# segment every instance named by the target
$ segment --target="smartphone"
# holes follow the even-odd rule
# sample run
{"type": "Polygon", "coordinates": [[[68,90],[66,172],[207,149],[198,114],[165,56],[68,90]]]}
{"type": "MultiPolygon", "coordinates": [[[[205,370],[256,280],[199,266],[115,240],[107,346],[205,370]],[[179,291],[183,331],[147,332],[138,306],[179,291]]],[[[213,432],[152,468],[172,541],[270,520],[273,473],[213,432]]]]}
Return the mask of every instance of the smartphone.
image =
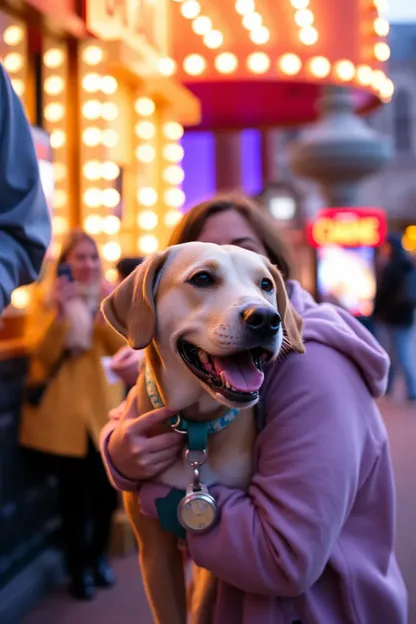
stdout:
{"type": "Polygon", "coordinates": [[[70,265],[63,263],[58,266],[57,273],[58,277],[66,276],[65,277],[69,280],[67,281],[73,282],[73,278],[72,271],[70,265]]]}

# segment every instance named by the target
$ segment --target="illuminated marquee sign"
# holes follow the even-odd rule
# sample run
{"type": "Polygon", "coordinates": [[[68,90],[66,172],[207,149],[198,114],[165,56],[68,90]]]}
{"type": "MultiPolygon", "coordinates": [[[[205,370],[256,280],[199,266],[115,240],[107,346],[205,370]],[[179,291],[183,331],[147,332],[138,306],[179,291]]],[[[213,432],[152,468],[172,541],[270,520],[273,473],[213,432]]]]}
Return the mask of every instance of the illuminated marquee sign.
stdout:
{"type": "Polygon", "coordinates": [[[387,230],[385,211],[374,208],[334,208],[320,211],[315,221],[308,226],[308,241],[312,246],[317,247],[336,245],[347,247],[376,247],[382,244],[385,238],[387,230]]]}

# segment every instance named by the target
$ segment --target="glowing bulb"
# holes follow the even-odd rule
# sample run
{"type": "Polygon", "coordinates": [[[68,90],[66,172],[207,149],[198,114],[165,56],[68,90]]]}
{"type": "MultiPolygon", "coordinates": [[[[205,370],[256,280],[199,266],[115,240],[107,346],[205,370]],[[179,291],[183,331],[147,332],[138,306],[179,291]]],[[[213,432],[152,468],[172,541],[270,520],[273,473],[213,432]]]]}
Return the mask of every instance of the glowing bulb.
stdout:
{"type": "Polygon", "coordinates": [[[203,36],[207,34],[212,28],[212,22],[210,18],[205,16],[198,16],[193,22],[192,27],[193,31],[198,35],[203,36]]]}
{"type": "Polygon", "coordinates": [[[170,162],[175,163],[179,162],[183,159],[184,155],[184,151],[182,146],[178,144],[167,144],[163,149],[163,155],[166,160],[170,162]]]}
{"type": "Polygon", "coordinates": [[[158,217],[156,213],[150,210],[147,210],[140,212],[137,219],[137,223],[140,228],[144,230],[149,231],[155,229],[158,224],[158,217]]]}
{"type": "Polygon", "coordinates": [[[185,199],[185,194],[181,189],[177,188],[172,188],[166,190],[164,194],[164,201],[166,205],[175,208],[179,208],[184,205],[185,199]]]}
{"type": "Polygon", "coordinates": [[[312,26],[312,25],[314,21],[314,16],[312,12],[308,9],[300,9],[302,10],[298,10],[295,14],[295,21],[298,26],[302,28],[312,26]]]}
{"type": "Polygon", "coordinates": [[[371,67],[367,65],[359,65],[361,66],[357,67],[356,74],[358,80],[363,86],[367,86],[371,85],[373,77],[373,71],[371,67]]]}
{"type": "Polygon", "coordinates": [[[393,82],[389,79],[386,79],[383,84],[380,91],[381,91],[381,97],[386,100],[389,101],[392,97],[394,93],[394,86],[393,82]]]}
{"type": "Polygon", "coordinates": [[[64,131],[60,130],[56,130],[52,131],[50,135],[50,144],[53,149],[57,149],[61,148],[65,145],[66,141],[66,135],[64,131]]]}
{"type": "Polygon", "coordinates": [[[83,167],[83,174],[86,179],[91,181],[95,181],[101,179],[101,163],[97,160],[92,160],[85,163],[83,167]]]}
{"type": "Polygon", "coordinates": [[[101,108],[102,106],[100,101],[96,100],[88,100],[83,104],[82,109],[82,113],[84,117],[89,120],[98,119],[101,114],[101,108]]]}
{"type": "Polygon", "coordinates": [[[56,189],[54,190],[53,199],[53,203],[55,208],[62,208],[67,204],[68,200],[68,196],[66,192],[61,189],[56,189]]]}
{"type": "Polygon", "coordinates": [[[14,290],[11,296],[11,304],[17,309],[22,310],[28,307],[31,298],[30,295],[30,289],[26,286],[24,286],[14,290]]]}
{"type": "Polygon", "coordinates": [[[108,269],[105,273],[105,279],[111,283],[116,283],[119,279],[119,275],[117,269],[111,268],[113,269],[108,269]]]}
{"type": "Polygon", "coordinates": [[[383,42],[377,42],[374,46],[374,54],[377,59],[382,62],[384,62],[388,60],[390,56],[390,48],[387,43],[383,42]]]}
{"type": "Polygon", "coordinates": [[[205,34],[203,39],[204,45],[210,49],[215,49],[219,48],[222,44],[224,39],[222,33],[218,30],[212,30],[205,34]]]}
{"type": "Polygon", "coordinates": [[[268,55],[262,52],[256,52],[249,55],[247,62],[248,69],[254,73],[259,74],[265,73],[270,67],[270,59],[268,55]]]}
{"type": "Polygon", "coordinates": [[[43,61],[46,67],[51,69],[55,69],[59,67],[63,64],[65,56],[63,51],[57,48],[51,48],[44,53],[43,57],[43,61]]]}
{"type": "Polygon", "coordinates": [[[381,89],[386,79],[386,76],[383,71],[379,70],[375,70],[373,73],[372,86],[374,89],[379,90],[381,89]]]}
{"type": "Polygon", "coordinates": [[[305,45],[312,45],[316,43],[318,39],[318,33],[317,31],[314,27],[310,26],[308,27],[302,28],[299,33],[299,38],[301,42],[305,45]]]}
{"type": "Polygon", "coordinates": [[[105,259],[110,262],[115,262],[120,258],[121,254],[121,248],[119,244],[115,242],[108,242],[102,246],[102,254],[105,259]]]}
{"type": "Polygon", "coordinates": [[[55,102],[47,104],[44,110],[44,116],[46,120],[52,123],[55,123],[63,118],[64,114],[64,108],[62,104],[55,102]]]}
{"type": "Polygon", "coordinates": [[[139,189],[137,196],[138,202],[142,205],[148,207],[152,206],[156,204],[158,200],[158,195],[156,190],[152,187],[144,187],[139,189]]]}
{"type": "Polygon", "coordinates": [[[4,58],[3,62],[4,66],[9,73],[13,73],[17,72],[21,70],[23,66],[23,55],[14,52],[7,54],[4,58]]]}
{"type": "Polygon", "coordinates": [[[117,145],[119,140],[119,136],[117,132],[113,129],[106,129],[102,131],[101,140],[102,144],[106,147],[108,148],[112,148],[116,146],[117,145]]]}
{"type": "Polygon", "coordinates": [[[82,139],[84,144],[89,147],[94,147],[99,145],[101,141],[101,130],[96,127],[90,127],[85,129],[82,135],[82,139]]]}
{"type": "Polygon", "coordinates": [[[24,82],[20,79],[11,79],[12,84],[13,88],[18,96],[21,97],[23,96],[25,90],[25,86],[24,82]]]}
{"type": "Polygon", "coordinates": [[[310,70],[312,74],[318,78],[326,78],[329,74],[331,69],[331,65],[329,61],[326,57],[318,56],[311,59],[309,65],[310,70]]]}
{"type": "Polygon", "coordinates": [[[166,167],[163,173],[163,177],[165,181],[169,184],[174,185],[178,185],[182,183],[185,177],[184,171],[180,166],[176,165],[172,165],[167,167],[166,167]]]}
{"type": "Polygon", "coordinates": [[[13,46],[17,45],[23,41],[24,32],[22,28],[16,25],[11,25],[4,31],[3,35],[3,39],[6,45],[13,46]]]}
{"type": "Polygon", "coordinates": [[[135,153],[137,160],[143,163],[151,163],[155,159],[156,153],[155,148],[150,145],[139,145],[136,150],[135,153]]]}
{"type": "Polygon", "coordinates": [[[56,182],[59,182],[65,179],[67,172],[65,165],[59,162],[55,162],[53,165],[54,174],[54,178],[56,182]]]}
{"type": "Polygon", "coordinates": [[[136,100],[135,105],[135,110],[138,115],[145,117],[153,115],[156,109],[155,102],[151,99],[147,97],[141,97],[136,100]]]}
{"type": "Polygon", "coordinates": [[[255,7],[255,3],[254,0],[238,0],[235,4],[235,11],[241,15],[243,15],[254,12],[255,7]]]}
{"type": "Polygon", "coordinates": [[[101,204],[101,190],[93,187],[86,190],[83,195],[83,200],[86,206],[90,208],[98,208],[101,204]]]}
{"type": "Polygon", "coordinates": [[[107,76],[102,77],[100,84],[100,88],[103,93],[107,95],[111,95],[115,93],[118,87],[118,83],[116,79],[112,76],[107,75],[107,76]]]}
{"type": "Polygon", "coordinates": [[[107,208],[112,209],[119,205],[121,197],[119,192],[114,188],[107,188],[102,191],[102,204],[107,208]]]}
{"type": "Polygon", "coordinates": [[[181,6],[180,11],[183,17],[187,19],[192,19],[196,18],[199,14],[201,9],[199,2],[196,0],[186,0],[181,6]]]}
{"type": "Polygon", "coordinates": [[[167,122],[163,124],[163,128],[162,129],[164,136],[168,139],[172,141],[176,141],[182,138],[183,134],[184,134],[184,130],[181,124],[172,120],[171,122],[167,122]]]}
{"type": "Polygon", "coordinates": [[[227,52],[223,52],[216,57],[215,62],[215,66],[218,72],[225,74],[231,74],[237,69],[238,63],[237,57],[233,53],[227,52]]]}
{"type": "Polygon", "coordinates": [[[157,251],[159,247],[159,243],[157,238],[154,235],[148,234],[140,237],[138,241],[138,246],[139,250],[145,254],[149,254],[153,253],[157,251]]]}
{"type": "Polygon", "coordinates": [[[101,109],[101,115],[104,120],[110,122],[116,120],[119,112],[118,107],[115,103],[111,102],[106,102],[102,104],[101,109]]]}
{"type": "Polygon", "coordinates": [[[306,9],[309,5],[309,0],[290,0],[292,5],[294,9],[299,10],[301,10],[306,9]]]}
{"type": "Polygon", "coordinates": [[[243,16],[242,23],[244,27],[248,30],[250,30],[258,28],[262,25],[262,16],[257,12],[252,12],[254,13],[249,13],[243,16]]]}
{"type": "Polygon", "coordinates": [[[58,76],[50,76],[45,80],[44,84],[44,88],[45,92],[49,95],[54,96],[61,94],[64,90],[64,81],[62,77],[58,76]]]}
{"type": "Polygon", "coordinates": [[[282,56],[279,60],[278,64],[281,71],[285,74],[291,76],[297,75],[300,71],[302,67],[302,63],[300,58],[296,55],[291,53],[287,53],[282,56]]]}
{"type": "Polygon", "coordinates": [[[89,93],[94,93],[98,91],[100,87],[101,77],[98,73],[89,73],[84,76],[82,80],[82,86],[84,90],[89,93]]]}
{"type": "Polygon", "coordinates": [[[355,74],[355,66],[351,61],[347,60],[341,60],[336,65],[336,74],[338,75],[339,79],[345,82],[352,80],[355,74]]]}
{"type": "Polygon", "coordinates": [[[184,59],[183,64],[183,68],[186,73],[190,75],[195,76],[202,74],[205,69],[206,65],[205,58],[198,54],[190,54],[184,59]]]}
{"type": "Polygon", "coordinates": [[[103,49],[95,45],[92,45],[85,48],[82,54],[82,58],[85,63],[89,65],[97,65],[102,62],[104,58],[104,54],[103,49]]]}
{"type": "Polygon", "coordinates": [[[165,225],[168,227],[174,227],[182,219],[183,215],[179,210],[171,210],[165,213],[164,219],[165,225]]]}
{"type": "Polygon", "coordinates": [[[104,180],[111,181],[116,179],[120,174],[120,169],[118,165],[114,162],[110,161],[107,161],[101,164],[101,175],[104,180]]]}
{"type": "Polygon", "coordinates": [[[374,20],[373,28],[374,27],[375,32],[378,36],[383,37],[387,36],[390,30],[389,22],[384,18],[380,17],[379,17],[374,20]]]}
{"type": "Polygon", "coordinates": [[[158,66],[160,74],[166,76],[171,76],[175,73],[176,69],[176,64],[174,60],[168,57],[164,57],[166,58],[161,58],[158,63],[158,66]]]}
{"type": "Polygon", "coordinates": [[[155,126],[152,122],[148,121],[142,121],[137,123],[135,127],[135,132],[138,137],[144,140],[148,140],[152,139],[155,135],[155,130],[156,132],[155,126]]]}
{"type": "Polygon", "coordinates": [[[88,215],[84,221],[84,229],[88,234],[95,235],[99,234],[102,230],[102,218],[98,215],[88,215]]]}
{"type": "Polygon", "coordinates": [[[260,45],[264,44],[268,42],[270,38],[270,32],[268,28],[264,26],[260,26],[260,27],[252,30],[249,35],[252,42],[258,45],[260,45]]]}
{"type": "Polygon", "coordinates": [[[67,220],[64,217],[60,216],[54,216],[52,222],[52,226],[54,234],[59,235],[66,233],[68,226],[67,220]]]}

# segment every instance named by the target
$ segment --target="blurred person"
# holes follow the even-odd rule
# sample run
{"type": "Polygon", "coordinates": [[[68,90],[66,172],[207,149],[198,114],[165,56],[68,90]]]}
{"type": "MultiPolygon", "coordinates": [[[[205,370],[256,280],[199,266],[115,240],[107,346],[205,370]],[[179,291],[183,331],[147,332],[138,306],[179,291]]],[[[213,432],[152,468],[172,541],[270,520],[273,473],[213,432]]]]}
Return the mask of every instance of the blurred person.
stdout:
{"type": "Polygon", "coordinates": [[[143,262],[143,257],[128,257],[120,259],[116,266],[119,278],[119,282],[123,281],[126,278],[143,262]]]}
{"type": "Polygon", "coordinates": [[[40,397],[28,396],[23,406],[19,437],[21,445],[33,451],[32,455],[58,477],[59,508],[62,519],[64,546],[72,594],[81,600],[94,597],[95,587],[110,587],[115,581],[114,574],[107,560],[111,520],[117,505],[117,494],[108,482],[97,446],[100,430],[108,419],[108,410],[116,406],[123,398],[122,383],[111,383],[103,367],[102,358],[113,355],[123,343],[117,335],[105,322],[99,310],[101,299],[109,293],[111,287],[103,281],[101,263],[96,244],[92,238],[81,230],[74,230],[64,241],[49,293],[42,289],[41,300],[37,302],[39,313],[32,321],[42,324],[31,357],[28,389],[44,388],[40,397]]]}
{"type": "MultiPolygon", "coordinates": [[[[282,273],[292,305],[303,318],[306,355],[291,353],[267,366],[257,414],[259,432],[254,455],[254,475],[247,491],[216,485],[209,489],[219,508],[219,523],[205,534],[187,533],[187,547],[193,562],[219,577],[212,623],[241,622],[245,624],[287,622],[348,624],[359,620],[368,624],[405,624],[407,620],[407,594],[394,552],[395,530],[395,501],[393,475],[387,435],[375,399],[385,392],[389,359],[372,335],[347,312],[327,304],[320,305],[294,280],[288,253],[272,218],[247,199],[233,196],[211,200],[195,207],[186,214],[171,236],[171,245],[195,240],[221,244],[234,244],[269,257],[282,273]]],[[[131,493],[129,500],[136,511],[157,518],[156,500],[166,497],[170,488],[151,481],[171,466],[183,450],[183,436],[175,431],[148,438],[148,431],[172,415],[167,406],[140,416],[134,389],[126,402],[111,414],[112,418],[101,434],[101,449],[111,482],[119,489],[131,493]]]]}
{"type": "Polygon", "coordinates": [[[51,236],[50,219],[49,212],[42,188],[37,159],[29,125],[20,100],[13,89],[9,77],[1,64],[0,66],[0,195],[1,199],[0,212],[0,314],[9,303],[12,291],[19,286],[27,284],[37,279],[51,236]]]}
{"type": "Polygon", "coordinates": [[[392,393],[393,384],[397,371],[402,372],[405,380],[408,400],[416,401],[416,377],[414,343],[414,311],[416,303],[416,270],[411,259],[403,247],[400,234],[390,234],[381,248],[380,253],[383,263],[378,282],[374,305],[373,316],[376,323],[380,323],[385,332],[387,341],[386,345],[391,361],[388,380],[387,393],[392,393]]]}

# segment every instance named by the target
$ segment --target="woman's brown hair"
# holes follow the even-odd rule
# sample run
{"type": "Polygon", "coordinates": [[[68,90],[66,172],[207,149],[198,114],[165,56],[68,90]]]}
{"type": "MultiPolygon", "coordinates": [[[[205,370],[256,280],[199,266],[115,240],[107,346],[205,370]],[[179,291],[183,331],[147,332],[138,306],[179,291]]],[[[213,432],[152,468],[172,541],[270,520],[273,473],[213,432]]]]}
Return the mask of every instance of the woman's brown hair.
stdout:
{"type": "Polygon", "coordinates": [[[169,246],[198,240],[202,230],[208,218],[213,215],[231,210],[238,212],[249,224],[265,248],[269,259],[281,272],[285,281],[293,276],[293,265],[290,252],[283,240],[274,220],[260,205],[243,195],[234,193],[226,195],[221,195],[197,205],[187,212],[174,230],[169,241],[169,246]]]}
{"type": "Polygon", "coordinates": [[[66,236],[63,242],[60,253],[57,259],[57,267],[61,264],[66,262],[68,257],[77,245],[82,242],[86,242],[90,243],[94,247],[98,255],[98,249],[97,245],[95,241],[91,236],[81,229],[72,229],[66,236]]]}

